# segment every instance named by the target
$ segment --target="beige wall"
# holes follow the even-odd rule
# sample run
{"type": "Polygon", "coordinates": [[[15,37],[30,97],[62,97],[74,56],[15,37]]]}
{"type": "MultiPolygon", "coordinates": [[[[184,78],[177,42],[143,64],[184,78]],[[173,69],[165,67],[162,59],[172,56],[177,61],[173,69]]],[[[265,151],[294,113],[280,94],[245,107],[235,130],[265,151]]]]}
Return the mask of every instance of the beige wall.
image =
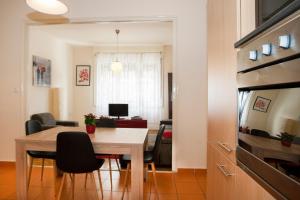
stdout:
{"type": "Polygon", "coordinates": [[[68,106],[72,99],[69,99],[68,93],[71,92],[72,88],[70,88],[72,75],[69,72],[69,68],[71,67],[72,59],[72,51],[71,47],[63,41],[56,38],[44,32],[38,30],[38,26],[30,26],[28,33],[28,64],[25,69],[27,84],[26,82],[27,90],[27,119],[29,119],[31,115],[35,113],[48,112],[53,112],[58,119],[69,119],[69,110],[68,106]],[[32,85],[32,55],[43,57],[51,60],[51,87],[38,87],[32,85]],[[53,96],[53,91],[55,91],[50,88],[58,88],[58,94],[53,96]],[[52,105],[57,101],[57,106],[52,105]],[[57,109],[58,113],[54,112],[57,109]]]}
{"type": "MultiPolygon", "coordinates": [[[[156,16],[165,16],[175,19],[175,24],[174,29],[175,35],[174,42],[175,46],[173,75],[174,75],[176,91],[174,103],[174,126],[173,149],[173,168],[191,168],[195,167],[206,168],[207,96],[207,75],[206,52],[206,0],[154,0],[150,1],[144,0],[129,0],[125,1],[119,0],[110,1],[102,0],[73,0],[68,2],[70,12],[65,16],[72,19],[120,19],[124,18],[131,19],[144,17],[148,18],[152,18],[156,16]]],[[[25,113],[23,109],[24,97],[25,94],[23,90],[24,83],[23,76],[25,59],[24,55],[25,39],[25,23],[28,19],[28,15],[33,11],[26,6],[25,1],[15,0],[2,0],[0,3],[0,29],[1,27],[0,48],[1,72],[0,78],[1,82],[0,91],[2,96],[0,102],[1,107],[0,112],[1,137],[0,152],[0,160],[15,160],[15,155],[14,138],[24,134],[24,125],[25,113]],[[13,74],[14,78],[9,77],[13,74]]]]}

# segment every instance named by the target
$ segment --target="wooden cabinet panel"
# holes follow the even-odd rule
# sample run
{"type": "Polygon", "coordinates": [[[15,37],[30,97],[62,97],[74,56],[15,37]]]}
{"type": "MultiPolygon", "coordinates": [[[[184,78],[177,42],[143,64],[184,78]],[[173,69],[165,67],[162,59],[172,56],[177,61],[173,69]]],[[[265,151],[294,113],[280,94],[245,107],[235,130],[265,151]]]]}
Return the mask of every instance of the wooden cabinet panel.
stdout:
{"type": "Polygon", "coordinates": [[[208,150],[209,156],[210,154],[208,161],[208,188],[207,198],[210,200],[225,200],[229,199],[233,200],[235,197],[235,165],[223,155],[220,151],[216,149],[211,145],[209,145],[208,150]]]}
{"type": "Polygon", "coordinates": [[[240,38],[244,37],[255,29],[255,0],[238,0],[240,4],[239,11],[240,9],[240,20],[239,18],[240,26],[240,38]]]}
{"type": "Polygon", "coordinates": [[[255,199],[258,200],[275,200],[275,198],[271,195],[263,188],[257,183],[247,174],[241,169],[237,166],[235,171],[236,171],[237,176],[236,177],[236,199],[251,200],[255,199]]]}
{"type": "Polygon", "coordinates": [[[237,39],[237,19],[236,0],[209,0],[208,3],[208,141],[213,144],[229,156],[232,161],[235,161],[235,156],[234,151],[236,144],[236,65],[236,51],[234,48],[233,44],[237,39]],[[226,151],[231,148],[231,152],[226,151]]]}

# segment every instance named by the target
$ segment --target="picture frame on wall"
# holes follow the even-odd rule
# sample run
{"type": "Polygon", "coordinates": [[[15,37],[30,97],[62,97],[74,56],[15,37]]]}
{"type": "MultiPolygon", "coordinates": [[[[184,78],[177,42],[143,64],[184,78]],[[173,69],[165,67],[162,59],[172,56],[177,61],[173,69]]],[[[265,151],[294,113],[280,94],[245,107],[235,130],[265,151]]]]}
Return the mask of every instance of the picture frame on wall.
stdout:
{"type": "Polygon", "coordinates": [[[33,55],[32,60],[32,80],[33,86],[44,87],[50,87],[51,85],[51,60],[49,59],[33,55]]]}
{"type": "Polygon", "coordinates": [[[90,82],[91,66],[89,65],[76,65],[76,86],[90,86],[90,82]]]}
{"type": "Polygon", "coordinates": [[[256,110],[262,112],[267,112],[269,106],[271,102],[271,100],[263,97],[257,96],[256,100],[255,101],[253,106],[253,110],[256,110]]]}

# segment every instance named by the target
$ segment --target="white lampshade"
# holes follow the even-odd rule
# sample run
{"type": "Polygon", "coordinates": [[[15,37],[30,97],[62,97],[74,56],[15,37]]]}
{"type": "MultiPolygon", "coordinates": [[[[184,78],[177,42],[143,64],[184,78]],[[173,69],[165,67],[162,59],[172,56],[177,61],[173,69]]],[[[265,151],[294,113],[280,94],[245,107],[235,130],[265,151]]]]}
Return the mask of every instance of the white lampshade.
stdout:
{"type": "Polygon", "coordinates": [[[119,61],[113,61],[111,64],[111,68],[113,72],[118,73],[120,73],[122,70],[122,63],[119,61]]]}
{"type": "Polygon", "coordinates": [[[33,9],[39,12],[54,15],[58,15],[65,14],[68,10],[67,6],[65,4],[58,0],[26,0],[27,5],[33,9]]]}

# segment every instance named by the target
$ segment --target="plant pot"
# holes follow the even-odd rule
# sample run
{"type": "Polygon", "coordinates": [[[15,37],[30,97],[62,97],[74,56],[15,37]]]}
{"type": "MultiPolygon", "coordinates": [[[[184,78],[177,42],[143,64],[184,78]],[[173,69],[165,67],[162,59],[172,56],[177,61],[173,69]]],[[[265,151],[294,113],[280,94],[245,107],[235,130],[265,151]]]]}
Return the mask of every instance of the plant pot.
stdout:
{"type": "Polygon", "coordinates": [[[281,140],[281,144],[284,146],[289,147],[291,146],[291,142],[289,141],[281,140]]]}
{"type": "Polygon", "coordinates": [[[86,130],[88,134],[92,134],[95,133],[96,126],[94,125],[86,125],[86,130]]]}

